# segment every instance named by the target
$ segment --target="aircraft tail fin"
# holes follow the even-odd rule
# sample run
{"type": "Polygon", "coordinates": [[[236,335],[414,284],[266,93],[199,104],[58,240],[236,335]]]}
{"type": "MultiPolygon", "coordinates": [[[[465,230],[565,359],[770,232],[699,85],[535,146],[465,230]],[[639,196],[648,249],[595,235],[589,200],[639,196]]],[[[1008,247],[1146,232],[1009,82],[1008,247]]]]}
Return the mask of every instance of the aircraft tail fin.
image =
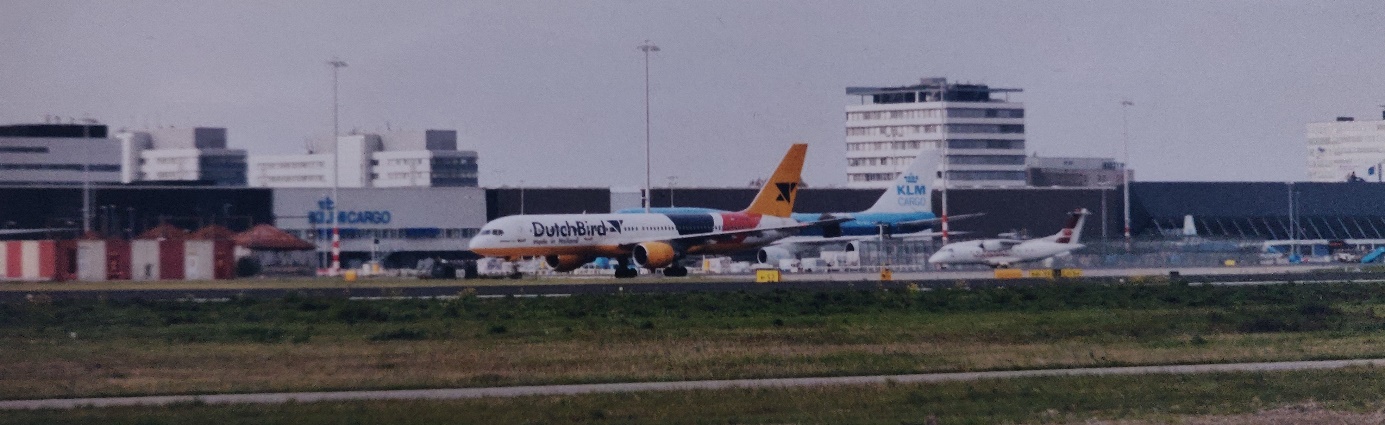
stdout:
{"type": "Polygon", "coordinates": [[[1079,243],[1086,216],[1090,214],[1089,210],[1082,208],[1069,213],[1069,218],[1064,228],[1057,233],[1047,238],[1059,244],[1075,244],[1079,243]]]}
{"type": "Polygon", "coordinates": [[[801,183],[801,172],[806,154],[807,144],[800,143],[792,145],[772,175],[765,183],[754,200],[743,212],[782,217],[789,217],[792,211],[797,192],[801,183]]]}
{"type": "Polygon", "coordinates": [[[906,213],[913,212],[932,212],[931,192],[937,179],[939,154],[937,150],[925,149],[914,160],[905,172],[901,173],[884,192],[874,205],[864,212],[871,212],[906,213]]]}

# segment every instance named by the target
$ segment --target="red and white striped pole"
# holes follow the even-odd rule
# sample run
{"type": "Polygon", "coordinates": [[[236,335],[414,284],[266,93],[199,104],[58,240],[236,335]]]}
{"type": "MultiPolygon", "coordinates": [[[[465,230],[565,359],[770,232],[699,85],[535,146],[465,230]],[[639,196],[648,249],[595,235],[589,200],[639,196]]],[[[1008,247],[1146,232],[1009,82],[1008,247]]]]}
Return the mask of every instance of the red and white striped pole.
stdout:
{"type": "Polygon", "coordinates": [[[332,247],[330,273],[333,277],[339,275],[341,266],[340,257],[340,243],[339,226],[337,226],[334,219],[332,239],[332,247]]]}
{"type": "Polygon", "coordinates": [[[944,245],[948,243],[949,239],[949,233],[948,220],[945,212],[941,217],[941,241],[944,245]]]}
{"type": "Polygon", "coordinates": [[[338,99],[338,73],[340,69],[348,65],[344,62],[334,57],[328,64],[332,67],[333,75],[333,132],[332,137],[333,155],[332,198],[331,219],[333,224],[332,231],[332,242],[331,265],[329,269],[329,276],[340,276],[340,247],[339,216],[337,208],[339,202],[339,169],[340,165],[339,156],[339,122],[338,99]]]}

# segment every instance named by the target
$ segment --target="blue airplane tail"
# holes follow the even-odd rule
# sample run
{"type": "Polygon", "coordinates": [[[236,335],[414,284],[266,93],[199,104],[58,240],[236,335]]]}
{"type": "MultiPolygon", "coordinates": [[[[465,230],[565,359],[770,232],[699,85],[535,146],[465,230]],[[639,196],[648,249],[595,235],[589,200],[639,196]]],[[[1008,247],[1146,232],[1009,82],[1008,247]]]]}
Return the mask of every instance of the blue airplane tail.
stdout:
{"type": "Polygon", "coordinates": [[[931,192],[937,179],[939,154],[936,150],[929,149],[921,152],[904,172],[900,174],[892,184],[888,187],[874,205],[863,212],[874,213],[893,213],[932,212],[931,192]]]}

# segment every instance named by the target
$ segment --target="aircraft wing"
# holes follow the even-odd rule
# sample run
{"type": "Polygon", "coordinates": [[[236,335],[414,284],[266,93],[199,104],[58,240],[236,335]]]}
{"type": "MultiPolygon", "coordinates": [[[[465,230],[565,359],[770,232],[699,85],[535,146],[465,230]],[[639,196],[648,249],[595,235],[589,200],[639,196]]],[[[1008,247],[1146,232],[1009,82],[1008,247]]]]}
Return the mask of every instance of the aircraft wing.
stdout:
{"type": "Polygon", "coordinates": [[[780,230],[800,230],[805,228],[839,223],[853,220],[847,216],[808,222],[799,222],[794,224],[772,227],[713,232],[677,236],[672,238],[635,240],[624,243],[621,245],[632,245],[645,242],[660,241],[695,245],[714,241],[718,239],[743,235],[756,235],[767,231],[780,230]]]}
{"type": "MultiPolygon", "coordinates": [[[[932,218],[892,223],[893,225],[904,226],[918,225],[938,223],[941,222],[941,217],[936,217],[932,218]]],[[[977,217],[985,215],[985,213],[973,213],[967,214],[953,216],[949,216],[949,222],[977,217]]]]}
{"type": "MultiPolygon", "coordinates": [[[[942,232],[937,232],[929,230],[903,234],[896,234],[890,237],[897,239],[910,240],[921,240],[938,238],[942,236],[942,232]]],[[[949,231],[948,235],[963,235],[971,233],[966,231],[949,231]]]]}
{"type": "Polygon", "coordinates": [[[800,236],[781,239],[772,243],[771,246],[778,245],[796,245],[817,246],[839,244],[843,244],[866,239],[873,239],[877,237],[873,236],[850,236],[828,237],[800,236]]]}
{"type": "MultiPolygon", "coordinates": [[[[851,242],[877,240],[880,236],[872,235],[856,235],[854,236],[824,237],[817,237],[809,236],[785,238],[774,242],[770,246],[779,245],[794,245],[817,246],[844,244],[851,242]]],[[[909,241],[931,239],[941,237],[942,233],[929,230],[903,234],[896,234],[886,238],[890,239],[905,240],[909,241]]],[[[958,231],[954,232],[949,232],[950,235],[959,235],[971,233],[964,231],[958,231]]]]}

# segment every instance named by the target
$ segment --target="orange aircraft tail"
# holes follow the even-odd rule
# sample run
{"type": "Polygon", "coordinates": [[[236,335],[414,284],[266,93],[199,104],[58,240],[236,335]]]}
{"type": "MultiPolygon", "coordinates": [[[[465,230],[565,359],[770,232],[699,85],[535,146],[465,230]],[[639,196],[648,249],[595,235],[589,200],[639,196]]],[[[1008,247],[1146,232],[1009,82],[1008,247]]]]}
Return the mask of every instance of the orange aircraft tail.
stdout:
{"type": "Polygon", "coordinates": [[[752,203],[743,212],[782,217],[789,217],[792,212],[796,194],[801,182],[801,172],[806,154],[807,144],[800,143],[792,145],[775,171],[762,188],[752,203]]]}

